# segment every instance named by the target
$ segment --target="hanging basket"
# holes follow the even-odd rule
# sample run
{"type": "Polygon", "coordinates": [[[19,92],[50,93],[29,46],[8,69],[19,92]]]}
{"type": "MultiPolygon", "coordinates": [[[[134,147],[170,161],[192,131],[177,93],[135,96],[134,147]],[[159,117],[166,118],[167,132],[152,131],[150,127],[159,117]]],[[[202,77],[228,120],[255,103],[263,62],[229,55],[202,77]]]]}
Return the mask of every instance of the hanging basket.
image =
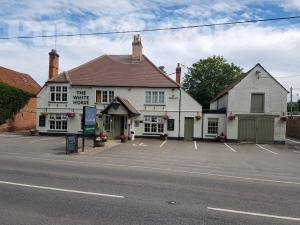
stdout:
{"type": "Polygon", "coordinates": [[[45,117],[47,117],[49,113],[47,112],[41,112],[41,115],[45,117]]]}
{"type": "Polygon", "coordinates": [[[76,114],[74,113],[76,112],[69,112],[68,114],[67,112],[67,117],[72,118],[74,118],[76,114]]]}
{"type": "Polygon", "coordinates": [[[170,118],[169,115],[165,114],[164,116],[163,114],[163,119],[166,120],[168,120],[170,118]]]}
{"type": "Polygon", "coordinates": [[[236,116],[237,115],[235,115],[231,112],[228,117],[227,117],[229,121],[231,121],[235,120],[236,116]]]}
{"type": "Polygon", "coordinates": [[[196,115],[195,118],[197,120],[201,120],[202,116],[200,115],[196,115]]]}
{"type": "Polygon", "coordinates": [[[284,122],[287,121],[288,118],[286,116],[282,116],[281,115],[280,120],[284,122]]]}

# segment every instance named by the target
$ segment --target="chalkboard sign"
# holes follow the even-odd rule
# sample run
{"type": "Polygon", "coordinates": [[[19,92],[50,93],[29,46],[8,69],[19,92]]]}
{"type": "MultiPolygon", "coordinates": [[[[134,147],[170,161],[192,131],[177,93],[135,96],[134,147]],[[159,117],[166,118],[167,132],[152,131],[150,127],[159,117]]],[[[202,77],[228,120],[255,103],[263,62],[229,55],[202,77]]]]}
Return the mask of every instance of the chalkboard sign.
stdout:
{"type": "Polygon", "coordinates": [[[76,134],[67,134],[66,137],[66,154],[78,153],[78,135],[76,134]]]}

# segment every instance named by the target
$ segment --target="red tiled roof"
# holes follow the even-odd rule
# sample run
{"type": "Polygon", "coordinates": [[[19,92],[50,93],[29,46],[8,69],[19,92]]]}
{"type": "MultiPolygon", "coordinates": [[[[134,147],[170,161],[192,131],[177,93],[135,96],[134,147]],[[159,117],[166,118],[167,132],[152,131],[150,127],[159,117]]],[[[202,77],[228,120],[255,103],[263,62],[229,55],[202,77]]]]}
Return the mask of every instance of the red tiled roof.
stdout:
{"type": "Polygon", "coordinates": [[[0,66],[0,82],[2,82],[14,87],[18,88],[22,90],[33,94],[37,94],[41,88],[41,87],[30,75],[11,70],[0,66]]]}
{"type": "Polygon", "coordinates": [[[112,107],[113,104],[115,100],[119,101],[126,109],[127,110],[129,115],[140,115],[140,114],[135,108],[129,101],[128,99],[121,97],[117,96],[114,101],[109,104],[101,113],[107,114],[110,107],[112,107]]]}
{"type": "Polygon", "coordinates": [[[68,82],[72,85],[93,86],[107,86],[142,87],[180,87],[177,83],[163,73],[144,55],[143,58],[140,62],[132,61],[131,55],[104,55],[71,70],[59,74],[59,76],[48,81],[49,83],[54,82],[68,82]]]}

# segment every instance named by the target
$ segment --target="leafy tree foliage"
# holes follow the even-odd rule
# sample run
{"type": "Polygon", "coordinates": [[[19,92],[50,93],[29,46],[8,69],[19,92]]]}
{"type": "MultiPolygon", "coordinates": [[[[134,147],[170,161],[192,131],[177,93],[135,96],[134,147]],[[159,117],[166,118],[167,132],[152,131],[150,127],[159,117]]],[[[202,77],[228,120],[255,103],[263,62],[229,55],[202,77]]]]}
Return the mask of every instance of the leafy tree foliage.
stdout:
{"type": "Polygon", "coordinates": [[[32,94],[23,91],[23,90],[13,87],[10,86],[4,83],[0,82],[0,124],[2,124],[6,122],[6,120],[12,117],[24,107],[32,95],[32,94]]]}
{"type": "Polygon", "coordinates": [[[164,74],[168,74],[167,73],[165,69],[165,66],[160,66],[158,67],[164,74]]]}
{"type": "Polygon", "coordinates": [[[201,59],[190,67],[189,66],[187,72],[185,75],[182,86],[185,91],[186,91],[193,97],[205,108],[209,108],[209,104],[212,99],[221,91],[241,74],[242,70],[239,66],[229,63],[221,56],[215,56],[205,59],[201,59]]]}

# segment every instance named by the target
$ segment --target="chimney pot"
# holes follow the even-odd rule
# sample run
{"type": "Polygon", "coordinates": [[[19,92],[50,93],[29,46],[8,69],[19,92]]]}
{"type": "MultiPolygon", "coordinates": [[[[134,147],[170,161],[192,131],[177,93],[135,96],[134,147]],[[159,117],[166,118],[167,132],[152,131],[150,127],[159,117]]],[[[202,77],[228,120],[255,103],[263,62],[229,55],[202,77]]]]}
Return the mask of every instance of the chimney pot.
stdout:
{"type": "Polygon", "coordinates": [[[50,53],[49,51],[49,80],[58,76],[59,62],[59,55],[56,51],[55,49],[52,49],[50,53]]]}
{"type": "Polygon", "coordinates": [[[176,72],[176,81],[179,85],[181,82],[181,68],[180,63],[177,63],[176,72]]]}
{"type": "Polygon", "coordinates": [[[134,39],[132,43],[132,60],[135,61],[141,61],[142,59],[142,54],[143,56],[142,49],[143,47],[141,42],[141,38],[140,34],[136,34],[135,36],[134,34],[134,39]]]}

